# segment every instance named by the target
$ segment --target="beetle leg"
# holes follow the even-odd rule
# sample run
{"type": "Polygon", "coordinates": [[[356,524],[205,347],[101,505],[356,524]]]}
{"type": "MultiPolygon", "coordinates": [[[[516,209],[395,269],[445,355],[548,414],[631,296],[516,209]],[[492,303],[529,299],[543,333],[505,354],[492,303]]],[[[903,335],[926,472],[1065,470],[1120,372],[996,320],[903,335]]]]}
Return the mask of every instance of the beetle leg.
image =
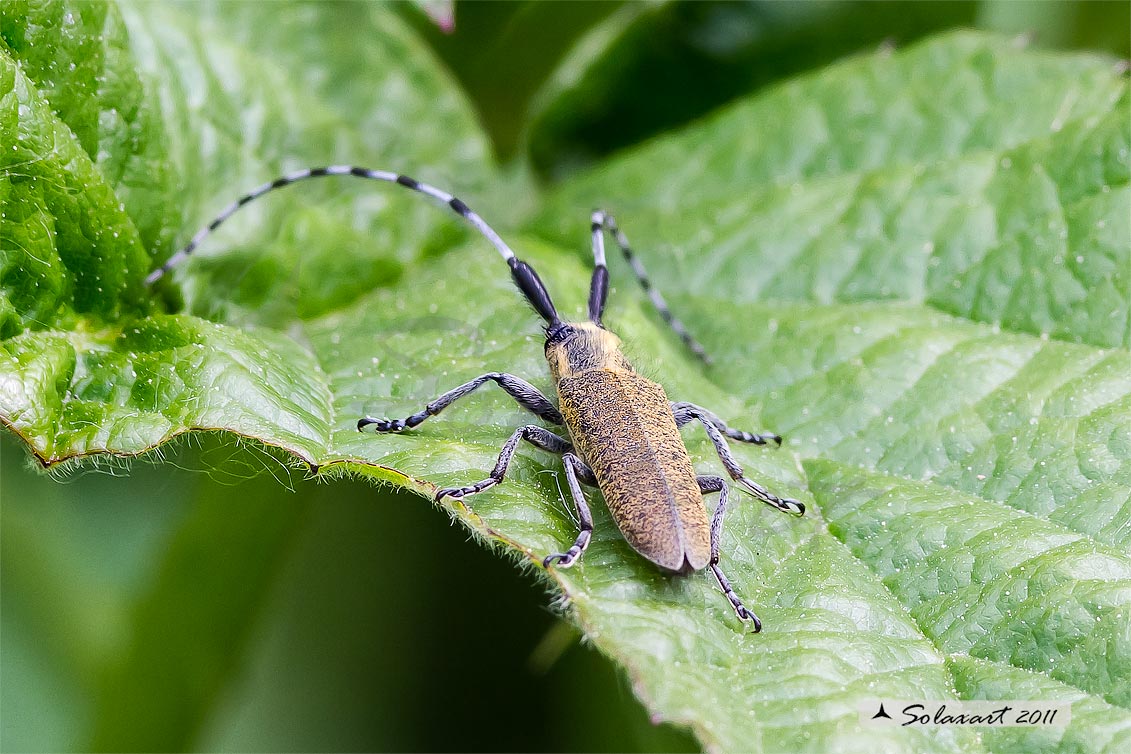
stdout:
{"type": "Polygon", "coordinates": [[[731,604],[740,620],[748,620],[752,622],[754,632],[759,632],[762,628],[760,618],[744,605],[733,589],[731,584],[719,566],[719,551],[724,517],[728,500],[728,488],[725,480],[717,476],[702,475],[697,477],[700,491],[704,493],[719,492],[719,498],[712,517],[710,533],[710,544],[711,550],[710,567],[727,599],[731,604]]]}
{"type": "Polygon", "coordinates": [[[593,520],[578,481],[579,475],[589,483],[596,484],[596,479],[591,470],[573,452],[565,452],[562,457],[569,489],[579,516],[580,532],[574,543],[566,552],[549,554],[543,561],[543,567],[547,568],[556,562],[561,568],[571,567],[589,545],[593,529],[593,520]]]}
{"type": "Polygon", "coordinates": [[[730,477],[744,490],[770,505],[785,512],[803,515],[806,507],[802,502],[792,499],[778,497],[761,485],[747,478],[744,474],[743,470],[731,453],[729,447],[723,434],[710,419],[710,414],[690,404],[682,404],[683,409],[690,418],[698,420],[704,427],[730,477]]]}
{"type": "Polygon", "coordinates": [[[359,432],[370,426],[378,433],[396,432],[415,427],[430,417],[439,413],[458,399],[470,393],[488,381],[494,381],[522,406],[544,420],[553,424],[562,425],[563,420],[556,407],[535,387],[521,378],[509,374],[492,372],[480,376],[445,393],[427,405],[423,410],[404,419],[389,420],[366,417],[359,420],[357,424],[359,432]]]}
{"type": "Polygon", "coordinates": [[[436,502],[447,496],[460,498],[481,492],[503,481],[506,472],[520,440],[524,440],[541,449],[555,453],[564,453],[572,449],[571,445],[561,437],[541,427],[534,425],[527,425],[515,431],[504,445],[493,470],[488,478],[469,486],[441,488],[435,496],[436,502]]]}
{"type": "Polygon", "coordinates": [[[729,427],[714,413],[695,404],[684,402],[672,402],[671,407],[678,427],[682,427],[696,417],[694,411],[705,417],[719,430],[730,439],[758,445],[763,445],[772,442],[780,446],[782,442],[782,437],[774,433],[760,434],[755,434],[729,427]]]}

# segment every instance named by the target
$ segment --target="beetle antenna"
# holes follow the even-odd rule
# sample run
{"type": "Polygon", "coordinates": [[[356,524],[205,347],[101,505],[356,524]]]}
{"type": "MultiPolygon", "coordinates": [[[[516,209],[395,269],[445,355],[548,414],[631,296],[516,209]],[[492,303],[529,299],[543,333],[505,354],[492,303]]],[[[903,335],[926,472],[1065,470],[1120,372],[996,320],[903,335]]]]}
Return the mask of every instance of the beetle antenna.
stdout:
{"type": "Polygon", "coordinates": [[[692,353],[709,366],[713,361],[704,347],[690,332],[684,323],[674,315],[663,296],[653,285],[642,263],[633,252],[625,235],[619,228],[614,217],[609,213],[599,210],[592,213],[591,220],[592,244],[595,266],[591,284],[589,304],[589,317],[594,323],[599,324],[607,295],[608,279],[605,256],[604,235],[605,230],[612,236],[656,310],[692,353]]]}
{"type": "Polygon", "coordinates": [[[266,194],[304,180],[329,176],[349,176],[397,184],[433,198],[445,204],[478,230],[496,249],[511,268],[513,280],[537,312],[552,325],[561,321],[547,291],[535,272],[528,264],[518,259],[512,250],[490,226],[460,199],[443,190],[401,174],[346,165],[335,165],[296,171],[264,184],[243,195],[223,209],[209,224],[199,230],[186,245],[173,254],[166,262],[148,275],[145,282],[150,286],[191,255],[202,242],[241,208],[266,194]]]}
{"type": "Polygon", "coordinates": [[[594,269],[591,282],[588,306],[589,320],[601,327],[601,319],[607,298],[609,277],[606,262],[603,232],[604,225],[607,216],[602,212],[594,212],[592,216],[592,247],[594,258],[594,269]]]}

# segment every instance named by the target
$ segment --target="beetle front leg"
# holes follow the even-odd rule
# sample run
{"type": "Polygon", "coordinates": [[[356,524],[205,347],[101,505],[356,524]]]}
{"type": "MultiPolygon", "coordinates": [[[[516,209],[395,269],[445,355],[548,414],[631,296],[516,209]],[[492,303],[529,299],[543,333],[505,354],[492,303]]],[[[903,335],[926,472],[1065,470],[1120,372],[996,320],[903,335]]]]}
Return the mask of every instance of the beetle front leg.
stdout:
{"type": "MultiPolygon", "coordinates": [[[[680,407],[682,416],[687,417],[683,423],[695,418],[703,425],[730,477],[743,489],[766,503],[784,512],[800,515],[804,515],[806,508],[802,502],[792,499],[778,497],[761,485],[746,477],[742,468],[731,453],[723,433],[712,420],[713,414],[691,404],[672,404],[680,407]]],[[[680,418],[677,414],[677,426],[680,418]]]]}
{"type": "Polygon", "coordinates": [[[435,496],[436,502],[447,496],[459,498],[478,493],[502,482],[520,440],[524,440],[541,449],[555,453],[565,453],[573,448],[567,441],[546,429],[533,425],[527,425],[515,431],[504,445],[493,470],[488,478],[469,486],[441,488],[435,496]]]}
{"type": "Polygon", "coordinates": [[[593,529],[593,520],[578,481],[579,476],[589,484],[596,484],[596,479],[591,470],[573,452],[567,452],[562,455],[567,481],[579,518],[580,532],[573,545],[565,552],[548,555],[543,561],[543,568],[549,568],[556,560],[559,567],[566,568],[572,566],[589,545],[593,529]]]}
{"type": "Polygon", "coordinates": [[[488,381],[494,381],[510,396],[524,408],[530,411],[542,419],[553,424],[562,425],[563,419],[555,406],[539,391],[532,385],[518,377],[505,373],[492,372],[480,376],[445,393],[427,405],[423,410],[404,419],[389,420],[366,417],[359,420],[357,424],[358,432],[372,426],[377,433],[397,432],[415,427],[430,417],[435,416],[451,404],[475,390],[488,381]]]}
{"type": "Polygon", "coordinates": [[[719,566],[722,526],[728,500],[728,488],[725,480],[717,476],[704,475],[696,477],[701,493],[719,492],[719,498],[712,516],[710,532],[710,567],[718,582],[722,591],[734,609],[739,620],[751,620],[754,632],[761,632],[762,623],[756,614],[745,606],[735,592],[731,584],[719,566]]]}

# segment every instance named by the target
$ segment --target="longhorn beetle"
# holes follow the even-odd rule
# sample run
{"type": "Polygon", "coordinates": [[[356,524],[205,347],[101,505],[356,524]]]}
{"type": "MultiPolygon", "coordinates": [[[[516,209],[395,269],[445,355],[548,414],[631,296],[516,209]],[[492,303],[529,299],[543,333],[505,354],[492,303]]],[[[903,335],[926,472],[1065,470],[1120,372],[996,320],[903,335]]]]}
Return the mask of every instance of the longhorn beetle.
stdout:
{"type": "Polygon", "coordinates": [[[358,429],[386,433],[412,429],[491,380],[523,407],[550,424],[566,427],[569,440],[534,424],[517,429],[507,440],[489,477],[468,486],[441,488],[435,498],[464,498],[501,483],[520,440],[562,456],[567,482],[579,518],[580,532],[570,549],[544,557],[543,566],[571,567],[589,545],[594,522],[579,483],[599,487],[624,538],[638,553],[668,572],[687,573],[709,567],[740,620],[752,622],[754,632],[762,629],[760,620],[738,597],[719,565],[719,546],[728,497],[727,480],[713,475],[696,475],[678,429],[694,420],[703,426],[731,479],[747,492],[781,511],[803,515],[806,507],[797,500],[780,498],[747,477],[727,446],[727,438],[754,444],[781,443],[780,436],[754,434],[730,428],[716,414],[689,402],[670,402],[661,386],[636,373],[620,350],[621,340],[601,323],[609,284],[604,242],[606,232],[613,238],[662,317],[694,353],[707,362],[706,351],[671,312],[630,247],[613,216],[601,211],[593,212],[591,229],[594,266],[589,293],[587,322],[563,322],[535,269],[515,255],[499,235],[461,200],[444,191],[397,173],[340,165],[296,171],[254,189],[225,208],[184,247],[146,278],[150,285],[191,254],[206,237],[243,206],[272,191],[309,178],[345,175],[397,184],[441,201],[477,229],[502,255],[520,292],[545,322],[545,355],[557,393],[557,406],[524,379],[505,373],[490,372],[448,391],[411,416],[394,420],[365,417],[357,422],[358,429]],[[718,492],[719,498],[709,523],[702,494],[718,492]]]}

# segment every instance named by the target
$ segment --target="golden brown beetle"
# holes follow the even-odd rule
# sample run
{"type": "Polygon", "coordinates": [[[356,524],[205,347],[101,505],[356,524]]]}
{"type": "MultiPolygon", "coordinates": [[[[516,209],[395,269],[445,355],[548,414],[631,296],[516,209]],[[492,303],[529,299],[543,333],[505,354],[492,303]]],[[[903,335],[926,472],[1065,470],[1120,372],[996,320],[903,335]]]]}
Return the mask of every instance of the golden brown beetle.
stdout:
{"type": "Polygon", "coordinates": [[[600,211],[592,216],[592,243],[595,265],[589,293],[588,322],[563,323],[536,272],[513,253],[492,228],[455,196],[397,173],[347,166],[332,166],[298,171],[261,186],[232,203],[146,280],[151,284],[190,253],[237,209],[271,191],[308,178],[343,175],[395,183],[442,201],[480,231],[508,262],[516,285],[546,323],[545,355],[558,393],[557,407],[528,382],[509,374],[493,372],[478,377],[440,396],[418,413],[400,420],[362,418],[357,427],[383,433],[413,428],[488,381],[494,381],[519,404],[547,422],[568,428],[569,441],[535,424],[520,428],[507,440],[489,477],[470,486],[440,489],[436,497],[467,497],[502,482],[520,439],[562,456],[568,484],[579,518],[581,532],[567,551],[546,556],[543,566],[570,567],[587,548],[594,525],[579,482],[599,487],[623,536],[636,551],[668,572],[688,573],[709,566],[740,619],[751,621],[756,632],[762,626],[756,615],[743,605],[719,566],[719,545],[728,496],[727,482],[720,476],[696,475],[678,429],[693,419],[702,423],[730,477],[746,491],[782,511],[803,515],[805,508],[800,501],[780,498],[746,477],[729,450],[726,438],[757,444],[782,443],[779,435],[757,435],[729,428],[714,414],[691,403],[670,403],[662,387],[636,373],[621,352],[619,338],[600,323],[609,289],[603,234],[610,233],[663,318],[700,358],[708,357],[652,285],[612,217],[600,211]],[[702,494],[718,491],[719,499],[709,523],[702,494]]]}

